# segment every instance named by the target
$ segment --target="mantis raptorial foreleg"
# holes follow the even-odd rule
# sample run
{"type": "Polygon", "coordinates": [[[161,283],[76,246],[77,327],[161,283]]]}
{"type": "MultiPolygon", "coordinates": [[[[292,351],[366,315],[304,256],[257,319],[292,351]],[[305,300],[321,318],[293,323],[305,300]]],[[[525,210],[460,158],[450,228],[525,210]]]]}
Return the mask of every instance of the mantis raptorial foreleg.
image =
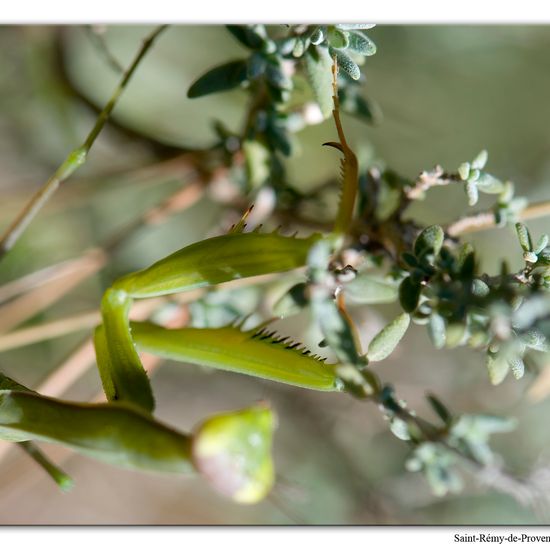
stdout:
{"type": "MultiPolygon", "coordinates": [[[[154,400],[148,379],[137,353],[128,314],[133,299],[155,297],[243,278],[286,271],[306,265],[311,247],[324,238],[332,243],[339,242],[348,230],[352,219],[357,191],[358,170],[357,159],[346,140],[340,119],[335,63],[333,73],[334,80],[333,93],[334,107],[333,114],[340,142],[327,143],[342,152],[342,192],[333,234],[324,237],[317,233],[307,238],[286,237],[277,233],[243,232],[244,219],[228,234],[198,242],[182,249],[141,271],[122,277],[105,293],[102,303],[103,326],[97,329],[95,336],[98,364],[105,392],[109,400],[131,402],[149,411],[154,408],[154,400]]],[[[235,328],[227,327],[218,331],[165,331],[161,328],[148,325],[135,325],[138,337],[145,341],[145,348],[159,355],[254,375],[314,389],[329,390],[338,388],[334,369],[304,352],[298,358],[291,348],[271,339],[260,344],[235,328]]]]}

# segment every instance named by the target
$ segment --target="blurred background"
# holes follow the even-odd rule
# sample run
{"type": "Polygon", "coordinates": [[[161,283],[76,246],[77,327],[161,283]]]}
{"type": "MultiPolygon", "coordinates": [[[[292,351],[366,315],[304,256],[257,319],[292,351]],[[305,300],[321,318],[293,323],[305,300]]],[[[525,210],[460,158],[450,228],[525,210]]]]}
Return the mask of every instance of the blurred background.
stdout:
{"type": "MultiPolygon", "coordinates": [[[[196,170],[178,150],[209,146],[215,141],[214,118],[237,130],[246,105],[246,94],[239,90],[190,101],[185,94],[191,82],[209,67],[242,55],[243,50],[222,26],[173,26],[161,38],[139,68],[114,113],[114,121],[98,139],[84,168],[55,195],[0,267],[0,370],[22,383],[49,395],[78,400],[93,400],[101,390],[89,341],[102,293],[115,277],[142,267],[187,244],[224,230],[235,220],[226,218],[219,198],[233,191],[225,184],[205,190],[195,184],[196,170]],[[50,339],[34,342],[31,327],[48,326],[50,339]]],[[[271,497],[257,506],[238,506],[218,496],[201,480],[122,471],[50,446],[43,446],[77,481],[73,491],[64,495],[19,449],[4,443],[0,448],[0,524],[540,524],[541,519],[509,497],[469,480],[463,494],[434,498],[422,476],[404,471],[408,447],[392,435],[374,406],[357,403],[343,395],[318,394],[234,374],[212,371],[148,358],[160,418],[186,431],[213,412],[243,407],[259,398],[271,401],[280,419],[274,447],[279,480],[271,497]]],[[[378,26],[369,33],[379,49],[365,64],[366,92],[383,115],[374,127],[343,117],[350,142],[410,178],[438,163],[452,171],[485,147],[489,152],[488,172],[516,183],[517,193],[533,200],[550,199],[550,62],[550,27],[536,26],[378,26]]],[[[79,145],[95,121],[94,108],[106,102],[119,78],[113,65],[85,27],[0,27],[0,229],[5,226],[72,148],[79,145]]],[[[547,370],[519,381],[509,378],[498,388],[490,385],[482,356],[470,350],[434,350],[423,327],[413,326],[396,352],[377,368],[419,414],[428,414],[423,394],[432,390],[457,412],[485,412],[518,418],[518,430],[492,439],[509,468],[520,475],[540,464],[550,463],[548,418],[550,405],[547,370]]],[[[300,190],[312,189],[337,175],[336,155],[320,146],[335,137],[331,120],[299,132],[295,154],[288,160],[289,180],[300,190]]],[[[161,313],[179,324],[191,314],[196,324],[208,323],[210,315],[220,315],[219,302],[228,310],[252,308],[260,298],[274,301],[293,281],[291,275],[280,282],[250,289],[242,286],[200,297],[197,303],[164,308],[161,313]]],[[[446,223],[466,213],[468,206],[462,189],[436,188],[409,213],[424,223],[446,223]]],[[[522,259],[512,230],[499,228],[470,236],[490,274],[498,269],[499,259],[508,258],[515,269],[522,259]]],[[[112,26],[101,35],[113,56],[126,67],[149,27],[112,26]]],[[[398,311],[395,305],[363,307],[356,312],[365,342],[398,311]]],[[[316,335],[307,332],[307,312],[280,325],[281,331],[314,344],[316,335]]],[[[549,230],[547,218],[529,223],[536,235],[549,230]]]]}

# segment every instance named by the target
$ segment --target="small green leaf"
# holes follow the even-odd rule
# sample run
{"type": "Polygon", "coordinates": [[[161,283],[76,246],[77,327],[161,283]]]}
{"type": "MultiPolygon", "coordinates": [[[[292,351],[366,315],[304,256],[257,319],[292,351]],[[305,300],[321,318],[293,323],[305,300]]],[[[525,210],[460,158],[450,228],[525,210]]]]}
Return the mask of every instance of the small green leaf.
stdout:
{"type": "Polygon", "coordinates": [[[458,171],[460,178],[465,181],[468,179],[470,172],[470,163],[466,162],[464,163],[463,163],[459,166],[458,171]]]}
{"type": "Polygon", "coordinates": [[[538,260],[538,256],[533,252],[525,251],[523,254],[523,258],[526,262],[535,264],[538,260]]]}
{"type": "Polygon", "coordinates": [[[469,247],[466,247],[462,249],[458,259],[458,265],[461,279],[465,280],[473,278],[476,269],[475,254],[473,249],[468,253],[469,247]]]}
{"type": "Polygon", "coordinates": [[[405,311],[409,313],[413,312],[416,308],[418,304],[419,299],[421,290],[421,285],[412,281],[411,277],[406,277],[401,283],[399,289],[399,297],[400,303],[402,307],[405,311]]]}
{"type": "Polygon", "coordinates": [[[479,197],[479,193],[477,185],[475,182],[468,181],[465,185],[465,189],[468,199],[468,205],[473,206],[478,203],[479,197]]]}
{"type": "Polygon", "coordinates": [[[523,360],[520,356],[514,356],[507,359],[508,364],[513,375],[517,379],[521,379],[525,372],[525,366],[523,360]]]}
{"type": "Polygon", "coordinates": [[[277,418],[266,404],[259,404],[241,411],[219,414],[208,419],[196,429],[193,437],[192,450],[193,461],[198,471],[221,493],[240,503],[253,504],[263,499],[270,491],[274,482],[274,469],[271,456],[272,440],[277,418]]]}
{"type": "Polygon", "coordinates": [[[468,177],[468,181],[473,183],[478,181],[480,177],[481,173],[480,170],[473,168],[472,168],[468,177]]]}
{"type": "Polygon", "coordinates": [[[395,417],[390,420],[390,429],[393,434],[399,439],[406,441],[410,440],[411,438],[409,431],[409,427],[407,423],[399,418],[395,417]]]}
{"type": "Polygon", "coordinates": [[[354,328],[343,313],[339,310],[333,300],[327,297],[314,297],[312,303],[313,309],[321,328],[326,341],[340,362],[357,366],[362,367],[366,365],[366,359],[361,355],[359,344],[354,328]]]}
{"type": "Polygon", "coordinates": [[[273,122],[268,124],[266,131],[266,133],[273,148],[282,152],[285,156],[289,156],[292,151],[292,144],[287,129],[282,125],[273,122]]]}
{"type": "Polygon", "coordinates": [[[375,54],[377,50],[375,43],[363,34],[355,32],[349,32],[349,44],[348,48],[353,51],[366,56],[371,56],[375,54]]]}
{"type": "Polygon", "coordinates": [[[538,240],[536,246],[535,244],[534,250],[535,254],[540,254],[547,246],[549,242],[549,237],[547,234],[543,234],[538,240]]]}
{"type": "Polygon", "coordinates": [[[251,49],[257,49],[261,48],[264,42],[264,37],[248,25],[226,25],[226,29],[243,45],[251,49]]]}
{"type": "Polygon", "coordinates": [[[476,183],[479,190],[485,193],[490,194],[499,194],[503,192],[504,188],[504,184],[499,180],[493,176],[489,174],[485,173],[481,173],[476,183]]]}
{"type": "Polygon", "coordinates": [[[505,378],[508,373],[509,369],[509,364],[504,358],[499,355],[488,354],[487,357],[486,364],[488,371],[490,380],[493,385],[497,385],[501,383],[505,378]]]}
{"type": "Polygon", "coordinates": [[[349,33],[339,30],[335,28],[330,28],[328,32],[328,36],[327,38],[330,45],[335,48],[342,49],[346,49],[349,44],[349,33]]]}
{"type": "Polygon", "coordinates": [[[345,72],[354,80],[358,80],[360,77],[360,71],[359,67],[347,54],[340,50],[333,48],[329,48],[329,52],[331,56],[335,56],[337,60],[338,66],[345,72]]]}
{"type": "Polygon", "coordinates": [[[519,222],[515,226],[519,241],[521,246],[524,251],[528,252],[533,250],[533,247],[531,237],[529,231],[525,225],[519,222]]]}
{"type": "Polygon", "coordinates": [[[273,307],[273,313],[279,317],[284,317],[297,314],[308,304],[308,299],[305,294],[307,286],[304,282],[295,285],[291,288],[280,298],[276,302],[273,307]]]}
{"type": "Polygon", "coordinates": [[[247,78],[251,80],[255,79],[262,75],[265,71],[266,67],[266,61],[264,56],[260,53],[255,53],[250,56],[247,65],[247,78]]]}
{"type": "Polygon", "coordinates": [[[265,70],[266,79],[271,85],[279,89],[284,90],[292,90],[292,80],[285,75],[281,67],[277,64],[272,63],[268,63],[265,70]]]}
{"type": "Polygon", "coordinates": [[[327,118],[331,114],[333,107],[332,69],[332,59],[329,54],[327,48],[320,47],[318,48],[311,48],[307,53],[305,57],[306,70],[309,82],[314,93],[315,98],[319,106],[324,117],[327,118]]]}
{"type": "Polygon", "coordinates": [[[307,50],[307,44],[304,38],[300,37],[297,37],[296,40],[292,53],[293,56],[297,58],[301,57],[307,50]]]}
{"type": "Polygon", "coordinates": [[[433,225],[432,226],[426,227],[417,237],[414,244],[414,252],[417,257],[422,257],[432,252],[436,257],[439,253],[443,244],[444,238],[444,231],[439,225],[433,225]]]}
{"type": "Polygon", "coordinates": [[[325,38],[325,34],[322,27],[317,27],[312,33],[310,37],[310,40],[313,45],[317,45],[321,44],[324,40],[325,38]]]}
{"type": "Polygon", "coordinates": [[[442,316],[434,312],[429,319],[428,327],[428,331],[430,338],[436,349],[440,349],[444,347],[446,342],[446,326],[445,321],[442,316]]]}
{"type": "Polygon", "coordinates": [[[427,399],[433,409],[439,417],[446,425],[450,424],[453,418],[451,414],[447,408],[436,396],[432,394],[428,394],[427,399]]]}
{"type": "Polygon", "coordinates": [[[403,313],[383,328],[373,339],[370,343],[367,354],[368,361],[381,361],[390,355],[403,337],[407,330],[410,322],[410,317],[407,313],[403,313]]]}
{"type": "Polygon", "coordinates": [[[521,335],[521,339],[524,344],[528,347],[539,351],[550,352],[550,346],[547,339],[545,335],[535,329],[531,329],[521,335]]]}
{"type": "Polygon", "coordinates": [[[446,332],[446,348],[455,348],[463,343],[467,335],[467,329],[464,323],[460,322],[454,322],[448,324],[446,332]]]}
{"type": "Polygon", "coordinates": [[[212,69],[197,79],[190,87],[187,94],[188,98],[195,98],[204,96],[210,94],[230,90],[238,86],[242,83],[247,80],[247,62],[244,60],[238,60],[223,64],[212,69]]]}
{"type": "Polygon", "coordinates": [[[361,273],[352,281],[345,286],[346,295],[354,302],[358,304],[367,304],[390,303],[395,301],[398,295],[397,286],[386,281],[383,278],[368,274],[361,273]]]}
{"type": "Polygon", "coordinates": [[[488,295],[490,291],[489,286],[485,282],[480,279],[475,278],[472,282],[472,295],[479,297],[484,297],[488,295]]]}
{"type": "Polygon", "coordinates": [[[487,162],[488,158],[488,153],[486,150],[482,150],[476,157],[472,162],[472,168],[480,170],[482,170],[485,166],[487,162]]]}

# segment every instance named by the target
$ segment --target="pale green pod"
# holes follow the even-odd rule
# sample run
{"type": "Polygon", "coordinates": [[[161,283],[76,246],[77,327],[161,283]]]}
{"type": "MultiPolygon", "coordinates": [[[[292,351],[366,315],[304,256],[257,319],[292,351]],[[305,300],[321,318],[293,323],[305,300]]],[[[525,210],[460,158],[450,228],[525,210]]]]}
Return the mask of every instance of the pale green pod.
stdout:
{"type": "Polygon", "coordinates": [[[241,504],[253,504],[263,499],[269,492],[274,484],[275,474],[271,453],[273,434],[276,424],[276,417],[268,406],[262,403],[243,410],[218,414],[206,420],[195,430],[192,447],[193,464],[215,489],[241,504]]]}

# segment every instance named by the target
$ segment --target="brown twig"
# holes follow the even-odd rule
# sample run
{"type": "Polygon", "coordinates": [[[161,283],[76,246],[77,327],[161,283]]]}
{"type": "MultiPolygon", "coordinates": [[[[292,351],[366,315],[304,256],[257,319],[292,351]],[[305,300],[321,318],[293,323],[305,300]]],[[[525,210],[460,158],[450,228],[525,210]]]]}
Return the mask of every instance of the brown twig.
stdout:
{"type": "Polygon", "coordinates": [[[446,174],[441,166],[438,165],[430,171],[425,171],[420,174],[414,184],[405,191],[405,193],[408,199],[413,200],[421,198],[428,189],[437,186],[444,186],[458,182],[460,180],[451,174],[446,174]]]}
{"type": "Polygon", "coordinates": [[[99,324],[101,317],[99,311],[95,311],[83,313],[58,320],[15,331],[10,332],[4,335],[0,334],[0,352],[24,346],[65,335],[71,333],[86,329],[90,329],[99,324]]]}
{"type": "Polygon", "coordinates": [[[52,271],[53,278],[45,281],[42,285],[36,287],[21,296],[10,301],[0,307],[0,334],[8,331],[52,305],[82,282],[103,268],[106,262],[106,255],[100,249],[92,249],[82,256],[63,265],[61,269],[52,271]]]}

